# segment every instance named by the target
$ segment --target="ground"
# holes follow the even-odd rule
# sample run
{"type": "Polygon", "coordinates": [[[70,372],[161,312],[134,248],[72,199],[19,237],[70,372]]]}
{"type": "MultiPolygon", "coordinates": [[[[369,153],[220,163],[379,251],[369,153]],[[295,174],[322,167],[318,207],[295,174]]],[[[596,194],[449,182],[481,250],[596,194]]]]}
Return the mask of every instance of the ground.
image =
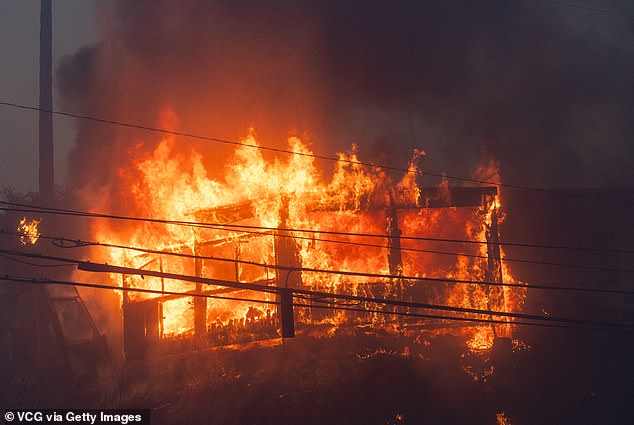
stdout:
{"type": "Polygon", "coordinates": [[[79,398],[69,388],[67,396],[50,398],[42,391],[39,400],[28,399],[39,407],[105,407],[150,408],[153,424],[497,424],[496,415],[503,412],[513,425],[541,424],[629,424],[634,414],[634,370],[631,360],[634,338],[628,334],[545,329],[524,331],[521,337],[531,348],[514,352],[511,363],[502,364],[491,374],[485,373],[493,361],[485,354],[469,354],[463,337],[422,333],[418,337],[390,335],[337,335],[327,338],[297,337],[293,339],[196,351],[142,363],[128,365],[117,379],[118,391],[79,398]]]}

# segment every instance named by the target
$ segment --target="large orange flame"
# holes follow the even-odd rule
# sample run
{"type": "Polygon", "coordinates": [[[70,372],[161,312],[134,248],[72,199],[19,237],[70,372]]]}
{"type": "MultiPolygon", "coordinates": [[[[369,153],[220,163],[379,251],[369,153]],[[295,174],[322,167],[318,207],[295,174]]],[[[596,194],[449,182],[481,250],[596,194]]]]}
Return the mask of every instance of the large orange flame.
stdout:
{"type": "MultiPolygon", "coordinates": [[[[355,271],[389,274],[385,237],[361,238],[340,234],[319,234],[324,231],[386,235],[386,209],[389,195],[413,207],[399,212],[397,224],[403,235],[441,237],[486,241],[486,231],[494,213],[501,218],[499,196],[485,208],[416,208],[420,195],[415,176],[415,160],[425,152],[416,151],[410,170],[400,182],[392,182],[381,169],[359,165],[355,146],[348,152],[340,154],[331,178],[324,178],[310,155],[290,155],[284,159],[266,160],[259,149],[239,145],[225,166],[223,180],[210,178],[201,155],[194,151],[185,153],[175,148],[174,137],[166,137],[152,151],[136,158],[133,169],[117,169],[117,176],[130,193],[126,202],[138,215],[173,220],[245,224],[264,228],[248,232],[237,229],[201,228],[155,223],[145,223],[123,228],[104,223],[94,226],[94,237],[100,241],[188,254],[207,255],[273,265],[282,261],[277,254],[274,232],[265,228],[312,229],[317,233],[286,232],[285,236],[295,236],[291,244],[297,251],[297,261],[303,268],[355,271]]],[[[314,290],[393,298],[404,289],[426,300],[464,307],[510,311],[521,311],[524,292],[507,288],[493,291],[481,286],[458,284],[431,284],[303,272],[285,279],[299,279],[303,287],[314,290]]],[[[193,260],[167,256],[144,255],[120,249],[109,249],[102,260],[109,263],[144,269],[244,282],[271,282],[276,270],[237,263],[203,261],[197,265],[193,260]]],[[[402,274],[414,276],[485,280],[486,258],[488,245],[460,248],[463,255],[436,255],[423,250],[443,250],[425,240],[402,240],[402,274]]],[[[162,336],[173,336],[191,332],[194,326],[191,298],[179,298],[162,301],[162,336]]],[[[249,311],[254,321],[265,314],[255,314],[251,304],[215,299],[207,301],[207,325],[213,327],[244,319],[249,311]]],[[[356,315],[340,311],[312,316],[309,309],[298,309],[299,320],[337,325],[369,320],[377,324],[395,322],[394,316],[378,314],[356,315]]],[[[125,285],[168,291],[194,291],[195,284],[152,277],[125,276],[123,281],[125,285]]],[[[490,325],[467,330],[471,335],[470,346],[475,348],[490,347],[493,335],[490,325]]],[[[296,136],[288,139],[288,149],[300,153],[312,153],[307,145],[296,136]]],[[[501,261],[502,281],[514,282],[506,265],[501,261]]],[[[130,293],[125,302],[132,302],[156,296],[130,293]]],[[[275,301],[269,294],[248,293],[250,299],[275,301]]],[[[252,128],[242,141],[249,145],[258,145],[252,128]]],[[[510,333],[510,326],[497,326],[498,335],[510,333]]],[[[439,193],[449,196],[447,181],[443,181],[439,193]]],[[[122,277],[112,275],[114,282],[122,282],[122,277]]],[[[174,126],[174,114],[166,114],[174,126]]],[[[456,250],[455,246],[447,246],[445,250],[456,250]]]]}

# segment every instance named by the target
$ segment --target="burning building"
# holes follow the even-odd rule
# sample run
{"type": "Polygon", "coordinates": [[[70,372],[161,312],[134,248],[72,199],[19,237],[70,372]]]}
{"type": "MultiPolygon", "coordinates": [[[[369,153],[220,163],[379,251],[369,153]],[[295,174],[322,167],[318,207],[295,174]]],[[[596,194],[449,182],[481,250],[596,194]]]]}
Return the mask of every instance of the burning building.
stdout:
{"type": "MultiPolygon", "coordinates": [[[[129,226],[102,222],[93,228],[93,238],[105,246],[95,249],[94,258],[120,267],[83,266],[83,270],[111,272],[111,282],[124,288],[120,298],[126,359],[132,360],[185,347],[224,345],[302,333],[325,336],[366,327],[400,333],[428,328],[467,335],[473,349],[491,348],[494,336],[511,337],[511,318],[506,325],[467,322],[456,328],[459,308],[510,313],[522,310],[525,289],[514,282],[506,267],[499,242],[500,200],[497,187],[450,187],[443,181],[439,187],[418,187],[418,164],[424,153],[416,151],[409,168],[396,181],[381,168],[360,164],[355,151],[340,153],[330,180],[322,176],[308,147],[298,138],[290,138],[288,160],[266,160],[259,150],[255,134],[250,131],[227,164],[223,181],[210,179],[198,153],[175,153],[175,137],[163,139],[154,150],[137,158],[132,169],[119,169],[117,174],[130,191],[125,203],[139,216],[150,219],[129,226]],[[449,306],[442,316],[433,308],[449,306]]],[[[481,314],[469,318],[489,320],[494,317],[481,314]]]]}
{"type": "MultiPolygon", "coordinates": [[[[555,4],[481,5],[468,1],[457,4],[308,2],[254,3],[183,1],[114,1],[100,8],[101,40],[59,61],[55,81],[59,96],[53,107],[76,119],[77,132],[68,162],[69,195],[57,205],[41,200],[22,204],[52,207],[41,215],[77,209],[77,219],[62,215],[56,226],[44,220],[39,246],[4,249],[1,278],[17,282],[0,295],[2,377],[6,394],[27,394],[34,381],[49,378],[53,395],[31,398],[54,408],[74,400],[76,382],[93,391],[100,382],[109,390],[93,392],[92,402],[101,406],[147,406],[167,423],[486,423],[567,423],[628,423],[631,394],[631,210],[631,191],[574,193],[543,188],[625,184],[630,121],[628,89],[621,84],[631,73],[631,57],[621,48],[629,33],[612,19],[608,31],[556,13],[555,4]],[[496,163],[469,173],[481,157],[501,160],[506,183],[513,183],[502,201],[496,163]],[[419,145],[434,153],[434,168],[469,184],[450,186],[440,172],[424,168],[419,145]],[[519,361],[518,352],[508,355],[519,337],[536,348],[519,361]],[[70,287],[86,285],[78,291],[52,290],[51,275],[70,287]],[[393,166],[405,163],[413,156],[408,170],[359,162],[360,157],[393,166]],[[58,381],[72,377],[67,391],[58,391],[58,381]],[[360,140],[359,156],[347,143],[360,140]],[[43,247],[53,233],[54,246],[43,247]]],[[[39,236],[26,221],[19,235],[4,235],[31,242],[39,236]]],[[[21,216],[7,228],[14,232],[21,216]]]]}

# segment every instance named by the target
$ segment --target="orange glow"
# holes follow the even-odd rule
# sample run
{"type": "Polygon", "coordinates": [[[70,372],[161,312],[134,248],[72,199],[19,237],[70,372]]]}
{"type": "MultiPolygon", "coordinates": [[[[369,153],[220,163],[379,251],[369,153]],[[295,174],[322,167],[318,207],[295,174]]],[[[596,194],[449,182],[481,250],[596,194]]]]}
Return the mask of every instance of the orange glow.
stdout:
{"type": "MultiPolygon", "coordinates": [[[[112,248],[103,254],[103,262],[143,269],[241,282],[258,282],[264,285],[301,285],[303,289],[394,299],[404,293],[414,300],[465,307],[506,311],[521,311],[525,293],[514,288],[486,287],[481,285],[445,284],[301,272],[286,274],[273,268],[232,262],[238,260],[270,265],[390,274],[385,237],[358,238],[351,235],[318,233],[328,231],[386,235],[386,210],[391,201],[408,207],[398,210],[397,225],[402,235],[486,241],[486,234],[494,218],[502,219],[499,196],[479,208],[418,208],[421,192],[416,182],[416,163],[425,152],[415,151],[408,173],[399,181],[393,182],[382,169],[358,165],[357,147],[341,153],[330,178],[324,177],[311,156],[292,155],[267,160],[260,150],[240,145],[224,163],[222,179],[210,179],[203,157],[195,151],[187,151],[170,135],[159,142],[154,150],[137,156],[132,169],[119,169],[116,174],[130,195],[124,202],[138,216],[172,220],[296,229],[312,229],[317,233],[213,227],[188,227],[169,224],[141,222],[125,226],[102,222],[93,228],[95,240],[177,253],[225,258],[225,262],[204,260],[196,264],[192,258],[152,255],[112,248]]],[[[487,244],[456,248],[455,244],[439,250],[437,243],[422,240],[402,240],[402,274],[414,276],[478,280],[487,279],[487,244]],[[457,251],[463,255],[434,255],[419,250],[457,251]]],[[[339,326],[371,323],[388,330],[399,329],[394,315],[296,308],[296,321],[322,326],[324,337],[334,332],[339,326]]],[[[231,325],[235,327],[270,321],[243,302],[211,298],[206,300],[206,329],[231,325]]],[[[193,333],[194,311],[192,297],[162,300],[162,335],[168,337],[193,333]]],[[[127,286],[179,292],[195,291],[196,284],[154,277],[126,276],[124,280],[127,286]]],[[[458,331],[469,337],[469,347],[476,349],[491,348],[494,330],[488,325],[462,328],[458,331]]],[[[241,291],[227,295],[274,302],[276,296],[258,292],[241,291]]],[[[296,136],[288,139],[288,150],[310,154],[310,148],[296,136]]],[[[161,297],[157,295],[129,293],[122,301],[133,302],[161,297]]],[[[505,282],[514,282],[506,264],[500,260],[500,278],[505,282]]],[[[254,130],[250,128],[242,141],[249,145],[258,145],[254,130]]],[[[511,326],[495,326],[498,337],[510,335],[511,326]]],[[[438,192],[449,200],[449,186],[444,180],[438,192]]],[[[164,118],[171,126],[178,122],[173,113],[166,113],[164,118]]],[[[269,309],[274,313],[275,305],[258,304],[259,313],[269,309]]],[[[377,309],[383,306],[363,304],[355,307],[377,309]]],[[[222,290],[221,286],[206,286],[203,290],[222,290]]],[[[121,282],[121,276],[112,275],[113,282],[121,282]]]]}
{"type": "Polygon", "coordinates": [[[511,423],[510,419],[506,416],[504,411],[503,411],[500,413],[496,414],[497,425],[511,425],[511,423]]]}
{"type": "Polygon", "coordinates": [[[38,227],[42,219],[27,219],[25,216],[19,223],[19,224],[16,230],[22,234],[20,238],[21,243],[24,245],[30,244],[34,244],[39,240],[40,234],[38,227]]]}

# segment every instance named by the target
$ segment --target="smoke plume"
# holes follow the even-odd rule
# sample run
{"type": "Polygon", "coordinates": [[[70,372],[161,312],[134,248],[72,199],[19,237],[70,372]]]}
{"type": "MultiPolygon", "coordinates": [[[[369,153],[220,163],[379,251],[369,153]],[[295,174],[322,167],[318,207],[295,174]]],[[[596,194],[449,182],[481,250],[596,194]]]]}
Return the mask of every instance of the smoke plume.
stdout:
{"type": "MultiPolygon", "coordinates": [[[[296,1],[261,2],[184,0],[179,2],[138,0],[117,2],[103,9],[103,40],[64,59],[58,66],[58,85],[66,110],[150,126],[164,126],[160,119],[167,107],[176,113],[179,129],[191,133],[238,140],[251,125],[264,145],[284,148],[288,134],[297,134],[308,140],[317,154],[330,155],[357,142],[361,158],[403,167],[415,147],[429,153],[422,167],[468,177],[484,156],[500,161],[503,181],[514,184],[559,187],[634,184],[625,177],[634,164],[633,130],[634,86],[633,23],[626,18],[525,1],[384,2],[296,1]]],[[[71,181],[75,188],[97,194],[118,194],[116,171],[160,140],[158,134],[79,121],[78,139],[69,159],[71,181]]],[[[222,175],[222,159],[231,151],[229,146],[179,138],[183,151],[195,149],[206,155],[209,174],[222,175]]]]}

